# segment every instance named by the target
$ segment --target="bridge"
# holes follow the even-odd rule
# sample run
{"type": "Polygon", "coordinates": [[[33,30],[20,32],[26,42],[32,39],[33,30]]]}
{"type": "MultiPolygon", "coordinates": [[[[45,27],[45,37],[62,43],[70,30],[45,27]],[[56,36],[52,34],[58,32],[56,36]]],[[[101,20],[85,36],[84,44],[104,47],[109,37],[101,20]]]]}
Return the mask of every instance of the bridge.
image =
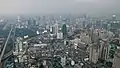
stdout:
{"type": "Polygon", "coordinates": [[[7,28],[9,24],[8,23],[4,26],[3,30],[7,29],[7,28]]]}

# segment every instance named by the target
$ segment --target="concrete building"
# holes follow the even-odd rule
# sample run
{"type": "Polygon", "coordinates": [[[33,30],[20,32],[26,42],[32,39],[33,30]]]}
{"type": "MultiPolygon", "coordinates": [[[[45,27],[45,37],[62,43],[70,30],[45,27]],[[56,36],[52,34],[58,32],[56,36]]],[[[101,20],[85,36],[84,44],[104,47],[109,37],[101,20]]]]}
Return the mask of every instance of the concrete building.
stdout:
{"type": "Polygon", "coordinates": [[[63,36],[64,40],[67,36],[68,34],[67,28],[67,25],[65,24],[63,24],[62,28],[63,36]]]}
{"type": "Polygon", "coordinates": [[[99,52],[95,44],[91,44],[88,49],[90,50],[88,50],[89,52],[89,60],[95,64],[96,64],[96,63],[98,60],[99,56],[99,52]]]}
{"type": "Polygon", "coordinates": [[[61,60],[61,65],[64,66],[65,66],[66,62],[66,57],[62,57],[61,60]]]}
{"type": "Polygon", "coordinates": [[[57,33],[57,39],[63,39],[63,34],[64,33],[61,32],[57,33]]]}
{"type": "Polygon", "coordinates": [[[75,40],[70,40],[71,44],[74,44],[74,46],[78,46],[80,48],[85,48],[86,47],[86,43],[81,41],[81,39],[77,38],[73,39],[75,40]]]}
{"type": "Polygon", "coordinates": [[[6,38],[4,38],[0,37],[0,51],[1,53],[4,42],[6,38]]]}
{"type": "Polygon", "coordinates": [[[73,39],[75,40],[71,40],[72,43],[75,44],[73,43],[77,44],[81,42],[81,39],[77,38],[73,39]]]}
{"type": "Polygon", "coordinates": [[[54,26],[53,30],[55,35],[57,35],[59,26],[57,22],[54,26]]]}
{"type": "Polygon", "coordinates": [[[18,37],[16,41],[15,50],[18,51],[18,52],[23,50],[23,46],[22,39],[21,37],[18,37]]]}
{"type": "Polygon", "coordinates": [[[99,38],[104,39],[106,38],[106,35],[104,31],[99,31],[99,38]]]}
{"type": "Polygon", "coordinates": [[[114,36],[113,32],[109,31],[107,33],[108,39],[110,39],[114,37],[114,36]]]}
{"type": "Polygon", "coordinates": [[[120,68],[120,48],[117,53],[117,56],[114,58],[113,65],[114,68],[120,68]]]}
{"type": "Polygon", "coordinates": [[[93,42],[97,42],[98,38],[99,38],[98,33],[96,30],[94,30],[91,36],[91,41],[93,42]]]}
{"type": "Polygon", "coordinates": [[[83,42],[87,44],[90,44],[91,42],[91,38],[89,37],[90,36],[85,33],[82,33],[80,37],[82,43],[83,42]]]}
{"type": "Polygon", "coordinates": [[[99,58],[106,60],[108,59],[109,51],[109,45],[107,41],[107,39],[104,39],[101,41],[100,42],[99,54],[99,58]]]}

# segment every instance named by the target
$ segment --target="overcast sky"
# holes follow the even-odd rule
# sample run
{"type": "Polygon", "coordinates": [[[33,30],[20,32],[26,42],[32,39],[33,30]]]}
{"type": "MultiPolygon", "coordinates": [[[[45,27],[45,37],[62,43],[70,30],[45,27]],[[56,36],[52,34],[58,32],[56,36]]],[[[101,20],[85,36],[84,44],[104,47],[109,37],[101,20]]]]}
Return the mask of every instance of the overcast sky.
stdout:
{"type": "Polygon", "coordinates": [[[74,13],[72,14],[77,13],[75,14],[79,13],[77,14],[81,13],[79,14],[84,13],[92,14],[96,13],[94,14],[101,13],[119,13],[120,11],[120,0],[0,0],[0,14],[37,14],[46,13],[50,14],[59,13],[74,13]]]}

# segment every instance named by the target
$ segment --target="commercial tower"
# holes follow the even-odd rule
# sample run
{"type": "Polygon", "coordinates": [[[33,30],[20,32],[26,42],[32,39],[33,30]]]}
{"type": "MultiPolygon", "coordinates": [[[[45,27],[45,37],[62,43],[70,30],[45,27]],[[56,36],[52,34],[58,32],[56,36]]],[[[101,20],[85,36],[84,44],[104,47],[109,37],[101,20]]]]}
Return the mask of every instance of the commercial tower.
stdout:
{"type": "Polygon", "coordinates": [[[57,35],[59,26],[57,22],[53,27],[53,32],[56,36],[57,35]]]}
{"type": "Polygon", "coordinates": [[[67,28],[66,24],[63,24],[62,28],[63,36],[64,39],[67,38],[67,28]]]}

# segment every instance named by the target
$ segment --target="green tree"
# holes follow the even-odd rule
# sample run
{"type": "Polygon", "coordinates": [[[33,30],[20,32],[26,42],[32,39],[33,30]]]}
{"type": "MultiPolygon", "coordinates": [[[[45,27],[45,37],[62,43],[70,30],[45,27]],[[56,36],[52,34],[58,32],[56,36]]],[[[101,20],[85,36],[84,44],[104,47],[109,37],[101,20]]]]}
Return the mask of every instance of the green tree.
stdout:
{"type": "Polygon", "coordinates": [[[117,49],[117,46],[113,44],[112,44],[109,52],[109,56],[110,58],[114,58],[115,53],[117,49]]]}

